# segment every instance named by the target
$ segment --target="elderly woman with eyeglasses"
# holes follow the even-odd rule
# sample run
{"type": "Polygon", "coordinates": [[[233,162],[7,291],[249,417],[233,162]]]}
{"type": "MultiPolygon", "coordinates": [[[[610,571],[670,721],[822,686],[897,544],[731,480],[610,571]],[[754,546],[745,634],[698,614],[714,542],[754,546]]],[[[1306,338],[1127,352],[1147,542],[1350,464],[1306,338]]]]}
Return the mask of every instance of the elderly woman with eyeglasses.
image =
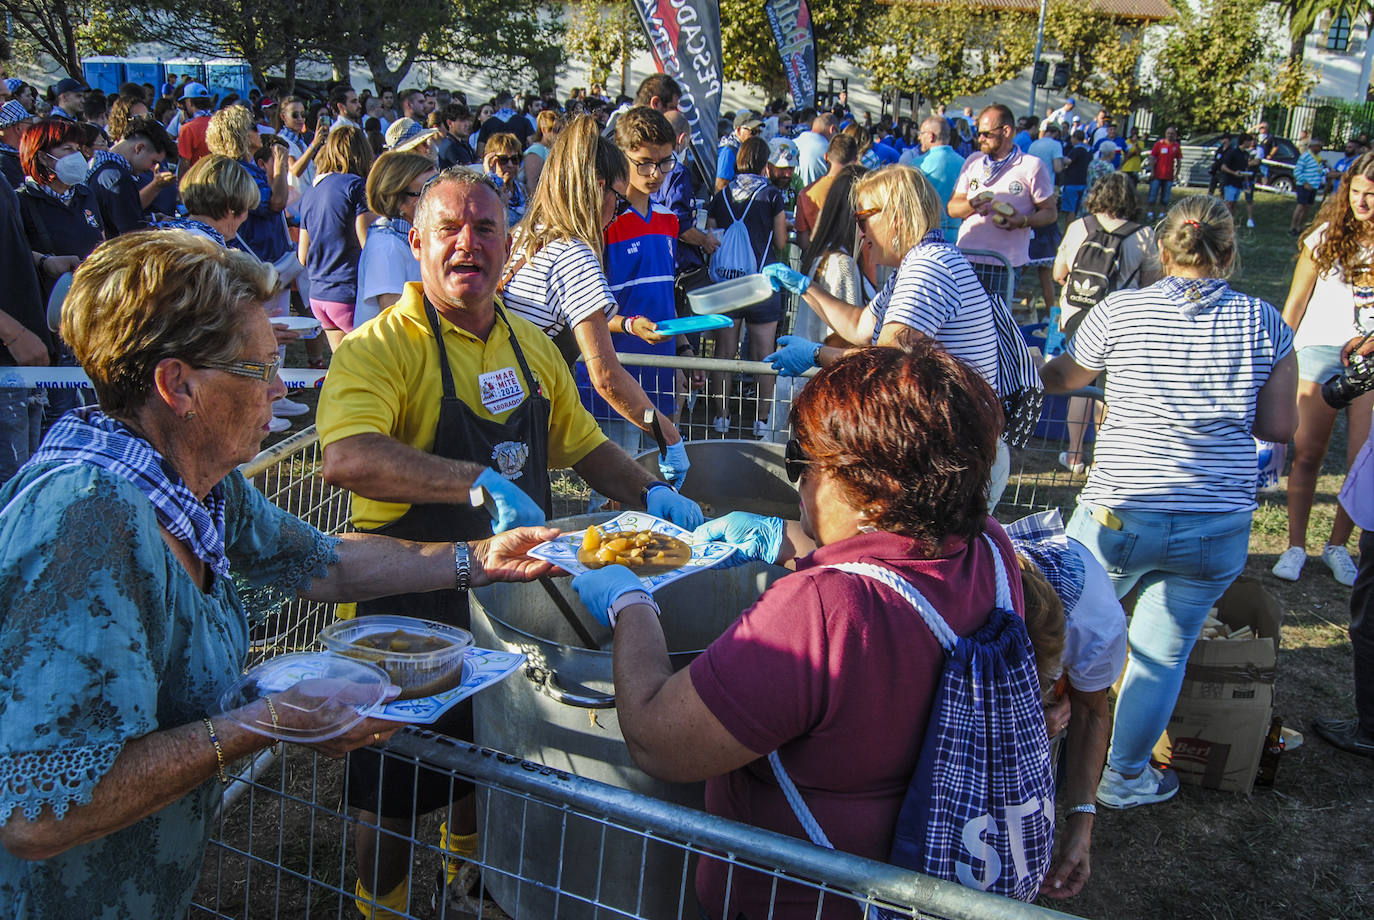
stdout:
{"type": "MultiPolygon", "coordinates": [[[[870,562],[915,585],[956,635],[970,636],[988,621],[996,596],[997,571],[1017,572],[1011,541],[986,511],[984,498],[1002,421],[997,397],[981,376],[925,338],[909,349],[869,348],[828,365],[798,394],[790,418],[795,437],[787,446],[786,473],[800,491],[800,523],[735,512],[701,526],[694,536],[735,544],[737,560],[793,565],[795,572],[778,580],[686,669],[673,673],[655,603],[629,569],[612,565],[577,577],[572,583],[589,612],[614,630],[614,677],[619,723],[634,761],[647,773],[671,782],[705,781],[708,812],[795,836],[805,835],[764,756],[775,751],[836,849],[886,861],[901,805],[916,764],[943,664],[943,651],[924,621],[895,590],[866,576],[836,569],[839,564],[870,562]]],[[[816,890],[783,883],[704,857],[695,884],[703,917],[858,917],[855,906],[830,896],[818,912],[816,890]]],[[[1022,611],[1020,579],[1010,578],[1011,606],[1022,611]]]]}
{"type": "MultiPolygon", "coordinates": [[[[96,389],[100,405],[67,413],[53,428],[37,452],[0,493],[0,753],[0,902],[29,920],[48,918],[181,918],[195,888],[215,799],[232,763],[265,748],[272,740],[243,727],[244,721],[293,730],[322,729],[336,712],[317,710],[304,684],[223,714],[218,694],[242,673],[249,644],[243,590],[250,588],[277,603],[296,595],[327,602],[453,587],[456,561],[470,558],[470,584],[533,577],[545,568],[522,557],[525,550],[555,532],[532,527],[471,544],[420,544],[361,534],[329,537],[270,503],[235,468],[255,455],[268,431],[272,402],[283,395],[275,339],[261,305],[276,284],[274,268],[181,230],[128,234],[98,249],[78,271],[64,310],[62,330],[96,389]]],[[[333,756],[389,738],[399,724],[368,717],[348,731],[314,746],[333,756]]]]}

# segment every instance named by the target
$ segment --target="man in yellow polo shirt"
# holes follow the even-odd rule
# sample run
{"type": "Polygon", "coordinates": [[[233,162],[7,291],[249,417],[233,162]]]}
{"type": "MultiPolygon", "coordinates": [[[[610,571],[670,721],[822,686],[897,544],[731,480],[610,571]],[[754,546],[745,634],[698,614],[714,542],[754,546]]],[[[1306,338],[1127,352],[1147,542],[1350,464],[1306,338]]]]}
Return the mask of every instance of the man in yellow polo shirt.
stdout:
{"type": "MultiPolygon", "coordinates": [[[[444,171],[423,189],[409,243],[421,266],[422,283],[409,283],[397,304],[345,339],[335,354],[319,402],[317,423],[324,451],[324,479],[353,492],[352,522],[358,529],[413,540],[470,540],[493,532],[491,517],[476,503],[492,503],[496,530],[543,522],[551,507],[550,469],[572,467],[592,488],[625,504],[641,506],[690,530],[703,520],[700,508],[651,476],[603,434],[579,401],[576,385],[555,345],[536,326],[499,308],[495,294],[510,246],[505,206],[495,186],[481,174],[458,167],[444,171]]],[[[462,855],[476,852],[475,813],[469,784],[449,784],[449,776],[397,763],[389,768],[375,751],[361,751],[349,758],[349,802],[361,810],[357,839],[359,910],[372,917],[372,902],[404,912],[409,899],[410,845],[415,816],[454,803],[445,826],[446,847],[462,855]]],[[[401,613],[468,627],[465,561],[459,556],[453,591],[394,596],[358,604],[358,614],[401,613]]],[[[472,738],[471,701],[451,709],[433,728],[456,737],[472,738]]]]}

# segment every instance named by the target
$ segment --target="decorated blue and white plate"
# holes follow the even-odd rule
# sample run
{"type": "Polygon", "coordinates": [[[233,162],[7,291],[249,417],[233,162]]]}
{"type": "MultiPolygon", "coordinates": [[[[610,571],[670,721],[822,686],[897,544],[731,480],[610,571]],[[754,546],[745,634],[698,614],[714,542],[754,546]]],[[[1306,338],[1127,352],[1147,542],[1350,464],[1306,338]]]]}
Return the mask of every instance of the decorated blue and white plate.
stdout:
{"type": "MultiPolygon", "coordinates": [[[[652,592],[665,585],[692,574],[718,565],[735,551],[735,547],[728,543],[696,541],[690,532],[668,521],[644,512],[627,511],[599,525],[602,532],[608,535],[623,531],[653,531],[674,537],[689,545],[691,554],[687,562],[672,571],[639,578],[646,591],[652,592]]],[[[575,576],[591,570],[578,560],[578,553],[585,535],[585,530],[562,534],[554,540],[542,543],[528,551],[527,555],[547,561],[575,576]]]]}

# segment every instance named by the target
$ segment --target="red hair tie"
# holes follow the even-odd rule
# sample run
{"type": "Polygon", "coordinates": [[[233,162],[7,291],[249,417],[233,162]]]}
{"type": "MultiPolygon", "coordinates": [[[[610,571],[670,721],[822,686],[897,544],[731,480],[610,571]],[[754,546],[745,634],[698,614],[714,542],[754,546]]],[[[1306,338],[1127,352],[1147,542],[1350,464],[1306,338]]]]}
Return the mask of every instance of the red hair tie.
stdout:
{"type": "Polygon", "coordinates": [[[1199,220],[1193,219],[1185,219],[1182,223],[1185,225],[1194,227],[1200,230],[1202,226],[1199,220]]]}

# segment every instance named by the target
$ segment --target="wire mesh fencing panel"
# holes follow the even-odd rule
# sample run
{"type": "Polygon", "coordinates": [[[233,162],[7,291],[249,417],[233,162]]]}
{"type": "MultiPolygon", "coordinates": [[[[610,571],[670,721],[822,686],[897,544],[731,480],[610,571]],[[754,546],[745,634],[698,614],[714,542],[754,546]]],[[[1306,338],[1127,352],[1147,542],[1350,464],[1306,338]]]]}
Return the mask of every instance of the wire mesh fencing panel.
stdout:
{"type": "MultiPolygon", "coordinates": [[[[382,830],[409,846],[410,879],[378,917],[597,920],[636,918],[688,920],[721,915],[721,904],[699,903],[695,873],[700,860],[717,860],[724,883],[716,895],[736,905],[744,890],[755,894],[749,920],[788,916],[859,916],[865,908],[884,907],[900,917],[998,920],[1063,917],[1055,913],[731,821],[463,742],[406,730],[382,748],[390,768],[431,770],[446,775],[456,796],[473,789],[478,839],[475,853],[460,862],[441,846],[439,823],[456,815],[438,813],[382,830]],[[797,901],[812,904],[798,912],[797,901]]],[[[300,918],[357,916],[353,838],[359,827],[375,832],[337,806],[346,782],[342,764],[293,746],[266,768],[234,778],[245,792],[216,818],[191,918],[300,918]]]]}
{"type": "Polygon", "coordinates": [[[1058,508],[1068,511],[1076,504],[1078,494],[1086,481],[1087,470],[1091,463],[1096,431],[1106,413],[1102,391],[1094,386],[1063,396],[1047,396],[1034,434],[1024,447],[1011,449],[1011,475],[997,508],[999,517],[1014,518],[1017,512],[1028,513],[1058,508]]]}
{"type": "MultiPolygon", "coordinates": [[[[263,451],[239,469],[270,501],[326,533],[338,533],[348,528],[349,492],[325,483],[322,473],[323,458],[317,431],[313,425],[263,451]]],[[[255,622],[252,629],[249,665],[279,654],[311,648],[320,629],[335,617],[335,605],[294,598],[255,622]]]]}

